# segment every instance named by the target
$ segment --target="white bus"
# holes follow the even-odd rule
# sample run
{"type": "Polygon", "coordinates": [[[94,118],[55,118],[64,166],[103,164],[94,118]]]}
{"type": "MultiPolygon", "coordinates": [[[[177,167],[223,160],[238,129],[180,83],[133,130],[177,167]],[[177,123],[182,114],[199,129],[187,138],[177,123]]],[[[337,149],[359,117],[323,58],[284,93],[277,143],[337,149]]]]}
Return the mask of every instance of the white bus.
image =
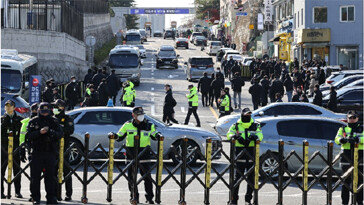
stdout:
{"type": "Polygon", "coordinates": [[[127,45],[134,45],[143,44],[143,43],[141,35],[138,30],[131,30],[127,31],[125,36],[126,44],[127,45]]]}
{"type": "Polygon", "coordinates": [[[18,54],[18,50],[8,49],[1,49],[1,93],[11,94],[20,96],[28,100],[29,95],[28,88],[30,75],[37,75],[37,60],[34,56],[22,54],[18,54]]]}

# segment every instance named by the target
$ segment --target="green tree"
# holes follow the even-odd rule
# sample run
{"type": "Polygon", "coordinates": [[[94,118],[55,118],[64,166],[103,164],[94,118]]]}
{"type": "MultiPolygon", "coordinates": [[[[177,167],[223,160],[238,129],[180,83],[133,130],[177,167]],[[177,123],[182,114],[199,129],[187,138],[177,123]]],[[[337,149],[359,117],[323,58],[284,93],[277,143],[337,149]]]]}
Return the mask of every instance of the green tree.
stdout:
{"type": "Polygon", "coordinates": [[[219,14],[220,6],[220,0],[195,0],[194,2],[196,6],[196,17],[199,19],[204,20],[208,20],[211,22],[213,22],[215,20],[219,20],[220,12],[219,14]]]}
{"type": "MultiPolygon", "coordinates": [[[[138,28],[138,24],[137,21],[139,20],[139,16],[138,15],[134,15],[126,14],[125,16],[124,14],[126,21],[126,25],[127,29],[134,29],[138,28]]],[[[109,6],[112,7],[131,7],[135,6],[135,1],[133,0],[111,0],[113,1],[109,1],[109,6]]]]}

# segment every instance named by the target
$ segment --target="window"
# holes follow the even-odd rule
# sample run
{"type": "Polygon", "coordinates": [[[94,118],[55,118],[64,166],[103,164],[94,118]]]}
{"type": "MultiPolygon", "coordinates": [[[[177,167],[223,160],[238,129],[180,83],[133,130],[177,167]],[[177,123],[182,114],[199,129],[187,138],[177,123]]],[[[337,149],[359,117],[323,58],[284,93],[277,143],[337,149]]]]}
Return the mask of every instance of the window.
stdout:
{"type": "Polygon", "coordinates": [[[122,125],[127,121],[132,119],[132,115],[131,112],[117,111],[113,111],[112,114],[113,119],[114,123],[121,126],[122,125]]]}
{"type": "Polygon", "coordinates": [[[297,27],[299,27],[300,17],[300,12],[298,10],[297,21],[297,27]]]}
{"type": "Polygon", "coordinates": [[[355,19],[355,11],[354,6],[344,6],[340,7],[340,21],[343,22],[353,22],[355,19]]]}
{"type": "Polygon", "coordinates": [[[320,136],[318,128],[320,126],[315,126],[318,124],[317,121],[305,120],[295,120],[293,121],[282,121],[277,123],[277,130],[279,135],[286,136],[308,138],[320,139],[320,136]]]}
{"type": "Polygon", "coordinates": [[[314,19],[314,23],[327,23],[327,7],[314,7],[314,13],[313,17],[314,19]]]}
{"type": "Polygon", "coordinates": [[[320,115],[323,114],[319,111],[311,107],[305,106],[301,106],[297,105],[299,106],[292,106],[295,111],[295,114],[298,115],[320,115]]]}
{"type": "Polygon", "coordinates": [[[294,15],[294,20],[295,24],[294,27],[297,28],[299,27],[297,21],[296,12],[294,15]]]}
{"type": "Polygon", "coordinates": [[[97,111],[93,112],[88,112],[79,120],[78,124],[94,124],[101,125],[110,124],[114,124],[112,112],[100,111],[97,111]]]}
{"type": "Polygon", "coordinates": [[[303,9],[301,9],[301,25],[303,25],[303,9]]]}
{"type": "Polygon", "coordinates": [[[320,126],[322,135],[323,136],[325,140],[334,140],[336,136],[338,129],[343,125],[339,123],[327,122],[320,122],[320,126]]]}
{"type": "Polygon", "coordinates": [[[358,102],[362,100],[363,98],[363,94],[362,90],[356,90],[345,94],[341,97],[339,97],[345,101],[358,101],[358,102]]]}
{"type": "Polygon", "coordinates": [[[70,117],[73,121],[74,120],[82,113],[80,112],[78,113],[74,113],[76,114],[70,115],[70,117]]]}

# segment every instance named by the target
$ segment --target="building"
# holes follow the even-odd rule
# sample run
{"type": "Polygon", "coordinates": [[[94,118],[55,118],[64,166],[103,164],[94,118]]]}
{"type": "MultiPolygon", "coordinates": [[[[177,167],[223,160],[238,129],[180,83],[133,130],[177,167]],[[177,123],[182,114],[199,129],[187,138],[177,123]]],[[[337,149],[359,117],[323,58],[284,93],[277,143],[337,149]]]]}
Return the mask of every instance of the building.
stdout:
{"type": "Polygon", "coordinates": [[[303,59],[323,59],[330,65],[337,65],[341,64],[350,69],[357,69],[363,67],[363,0],[342,0],[338,1],[328,0],[294,0],[294,16],[293,20],[294,30],[294,39],[292,49],[294,55],[302,62],[303,59]]]}

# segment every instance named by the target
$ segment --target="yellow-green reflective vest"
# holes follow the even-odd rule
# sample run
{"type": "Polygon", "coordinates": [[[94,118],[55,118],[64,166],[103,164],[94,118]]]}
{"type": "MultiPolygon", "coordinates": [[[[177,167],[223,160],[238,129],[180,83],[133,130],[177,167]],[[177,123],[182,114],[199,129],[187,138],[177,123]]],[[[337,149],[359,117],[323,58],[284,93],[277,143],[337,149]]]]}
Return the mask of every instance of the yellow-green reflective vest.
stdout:
{"type": "Polygon", "coordinates": [[[189,102],[191,102],[193,107],[197,107],[198,105],[198,96],[197,89],[198,88],[194,87],[189,90],[191,92],[185,96],[187,97],[189,102]]]}
{"type": "MultiPolygon", "coordinates": [[[[344,127],[340,127],[335,138],[335,142],[336,144],[341,145],[341,149],[344,150],[350,150],[350,146],[351,147],[349,142],[344,144],[341,144],[340,141],[341,138],[351,138],[351,135],[352,128],[351,128],[348,126],[344,127]]],[[[364,137],[363,136],[364,134],[363,129],[359,129],[362,131],[359,133],[357,132],[353,132],[353,136],[352,137],[358,137],[359,139],[359,143],[358,148],[359,150],[363,150],[364,137]]],[[[360,125],[358,124],[358,126],[362,126],[360,125]]]]}
{"type": "Polygon", "coordinates": [[[19,145],[22,145],[20,144],[24,143],[25,139],[25,136],[27,132],[27,127],[30,120],[29,116],[28,118],[26,118],[21,121],[22,125],[20,131],[19,141],[19,145]]]}
{"type": "Polygon", "coordinates": [[[131,105],[131,102],[132,104],[134,97],[132,96],[134,96],[133,92],[130,87],[126,87],[124,90],[123,99],[124,102],[126,102],[126,105],[131,105]]]}
{"type": "MultiPolygon", "coordinates": [[[[232,139],[235,134],[237,134],[244,139],[246,138],[245,133],[246,128],[249,137],[252,134],[256,134],[258,137],[259,141],[261,141],[263,140],[263,136],[262,132],[260,128],[260,125],[255,123],[254,125],[253,125],[254,121],[252,118],[251,121],[247,123],[243,123],[240,118],[236,123],[231,126],[227,134],[227,139],[230,140],[232,139]],[[253,126],[257,126],[255,128],[251,128],[252,124],[253,126]]],[[[246,147],[242,144],[240,144],[237,140],[235,146],[238,147],[246,147]]],[[[254,147],[254,141],[251,141],[248,147],[254,147]]]]}
{"type": "MultiPolygon", "coordinates": [[[[125,123],[124,124],[120,129],[117,134],[120,137],[124,136],[125,133],[126,135],[126,146],[129,147],[134,147],[134,136],[137,135],[138,135],[138,131],[131,121],[129,121],[125,123]]],[[[157,133],[156,129],[154,124],[151,124],[150,129],[151,130],[141,130],[140,133],[140,147],[145,147],[150,146],[150,138],[151,136],[155,137],[157,133]]]]}
{"type": "Polygon", "coordinates": [[[221,110],[223,111],[229,111],[230,109],[230,100],[228,95],[225,95],[223,99],[220,103],[220,107],[224,107],[225,108],[221,110]]]}

